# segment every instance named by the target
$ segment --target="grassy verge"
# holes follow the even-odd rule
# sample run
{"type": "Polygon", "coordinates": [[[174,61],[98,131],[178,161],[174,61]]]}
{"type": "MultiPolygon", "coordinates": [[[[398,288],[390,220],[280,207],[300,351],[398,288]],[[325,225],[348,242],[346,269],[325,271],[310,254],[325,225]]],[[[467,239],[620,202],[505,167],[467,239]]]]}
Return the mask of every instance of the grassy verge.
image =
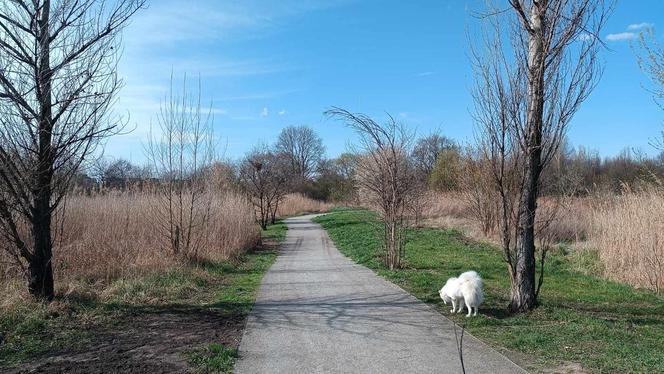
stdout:
{"type": "Polygon", "coordinates": [[[237,349],[227,347],[221,344],[213,343],[202,349],[192,351],[189,355],[189,361],[196,369],[196,373],[219,373],[228,374],[232,373],[235,361],[238,357],[237,349]]]}
{"type": "Polygon", "coordinates": [[[664,367],[664,298],[651,292],[635,290],[628,286],[582,274],[575,271],[569,256],[561,249],[551,255],[547,265],[545,282],[542,289],[541,306],[530,313],[512,316],[505,313],[509,295],[509,281],[505,264],[498,249],[466,239],[458,231],[424,228],[411,230],[408,235],[404,270],[390,271],[382,265],[379,240],[379,228],[372,213],[358,210],[340,210],[315,219],[326,229],[340,251],[357,262],[370,268],[422,300],[433,305],[444,314],[449,315],[449,306],[444,306],[437,293],[447,278],[470,269],[478,271],[485,280],[486,301],[480,310],[482,317],[467,319],[456,314],[453,319],[467,324],[467,329],[473,334],[500,349],[528,354],[529,369],[537,371],[569,362],[580,363],[585,370],[596,372],[660,372],[664,367]]]}
{"type": "Polygon", "coordinates": [[[287,231],[287,226],[282,220],[278,220],[275,224],[268,226],[268,228],[262,232],[262,237],[263,241],[278,243],[282,242],[285,239],[287,231]]]}
{"type": "MultiPolygon", "coordinates": [[[[145,313],[178,309],[212,310],[223,318],[242,319],[249,313],[254,302],[261,279],[276,257],[275,244],[285,237],[286,226],[282,224],[275,224],[263,233],[264,247],[247,252],[234,261],[186,265],[163,272],[137,278],[118,279],[94,292],[76,292],[66,295],[59,295],[55,301],[48,305],[39,304],[26,297],[19,298],[8,305],[0,305],[0,368],[12,367],[52,353],[75,350],[90,344],[101,331],[108,331],[128,320],[145,313]]],[[[193,350],[187,358],[201,372],[229,372],[235,359],[235,347],[226,347],[220,344],[212,344],[193,350]]]]}

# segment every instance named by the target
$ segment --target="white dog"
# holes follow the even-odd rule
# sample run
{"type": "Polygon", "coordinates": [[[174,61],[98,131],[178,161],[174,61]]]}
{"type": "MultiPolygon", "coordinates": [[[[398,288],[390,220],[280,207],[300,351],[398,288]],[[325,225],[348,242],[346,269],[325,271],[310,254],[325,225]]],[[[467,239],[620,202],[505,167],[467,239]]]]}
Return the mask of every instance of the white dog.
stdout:
{"type": "Polygon", "coordinates": [[[478,308],[483,300],[483,286],[482,280],[478,273],[474,271],[463,272],[458,278],[449,278],[446,283],[439,292],[441,298],[446,305],[450,301],[452,305],[451,313],[456,313],[461,312],[463,308],[462,301],[464,301],[468,311],[467,317],[471,317],[472,308],[475,308],[474,315],[477,315],[478,308]]]}

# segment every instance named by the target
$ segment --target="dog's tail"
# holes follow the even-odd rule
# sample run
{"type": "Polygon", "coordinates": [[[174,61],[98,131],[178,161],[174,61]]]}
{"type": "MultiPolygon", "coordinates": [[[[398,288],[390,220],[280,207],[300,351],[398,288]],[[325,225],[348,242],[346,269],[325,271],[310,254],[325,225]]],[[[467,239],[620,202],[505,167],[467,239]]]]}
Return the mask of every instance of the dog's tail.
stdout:
{"type": "Polygon", "coordinates": [[[479,274],[474,271],[470,271],[464,273],[459,276],[460,284],[464,296],[471,305],[475,306],[480,305],[483,301],[484,297],[483,292],[483,282],[479,274]]]}

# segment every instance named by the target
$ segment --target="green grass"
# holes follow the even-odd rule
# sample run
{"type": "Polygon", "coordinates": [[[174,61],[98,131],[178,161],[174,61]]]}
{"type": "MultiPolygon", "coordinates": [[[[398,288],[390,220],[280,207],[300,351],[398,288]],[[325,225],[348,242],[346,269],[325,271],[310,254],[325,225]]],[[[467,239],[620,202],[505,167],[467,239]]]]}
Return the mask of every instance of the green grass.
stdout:
{"type": "Polygon", "coordinates": [[[189,362],[196,368],[196,372],[202,374],[215,373],[228,374],[232,373],[235,361],[238,357],[237,349],[227,347],[221,344],[211,344],[204,348],[194,351],[189,354],[189,362]]]}
{"type": "MultiPolygon", "coordinates": [[[[403,270],[390,271],[383,266],[379,241],[380,228],[373,213],[360,210],[339,210],[315,219],[326,229],[340,251],[357,262],[368,267],[449,316],[449,306],[444,306],[437,293],[447,278],[471,269],[479,272],[485,280],[486,299],[480,310],[482,316],[469,319],[455,314],[452,319],[466,324],[471,333],[498,348],[528,354],[530,369],[536,371],[570,361],[580,363],[587,370],[594,372],[662,372],[664,368],[664,298],[651,292],[635,290],[629,286],[582,274],[574,261],[578,256],[570,256],[561,248],[551,254],[547,264],[545,279],[541,294],[541,306],[529,313],[509,316],[506,312],[509,295],[509,277],[499,249],[466,239],[458,231],[426,228],[412,229],[409,233],[403,270]]],[[[584,261],[591,261],[590,256],[584,256],[584,261]]]]}
{"type": "MultiPolygon", "coordinates": [[[[246,316],[252,308],[262,277],[276,257],[276,250],[269,248],[263,248],[247,252],[234,261],[216,262],[185,266],[139,278],[120,278],[107,285],[101,295],[70,295],[65,298],[59,297],[50,305],[43,305],[29,300],[18,303],[10,308],[0,309],[0,368],[15,366],[50,352],[73,349],[84,346],[90,342],[96,331],[108,328],[132,315],[156,309],[181,308],[213,308],[218,313],[234,318],[246,316]]],[[[194,352],[189,356],[202,372],[228,372],[224,365],[234,356],[216,344],[194,352]]],[[[278,222],[262,233],[264,241],[273,243],[281,241],[285,236],[286,226],[278,222]]]]}
{"type": "Polygon", "coordinates": [[[275,224],[268,226],[266,230],[263,230],[262,235],[263,241],[267,241],[281,242],[286,238],[287,226],[282,220],[277,220],[275,224]]]}

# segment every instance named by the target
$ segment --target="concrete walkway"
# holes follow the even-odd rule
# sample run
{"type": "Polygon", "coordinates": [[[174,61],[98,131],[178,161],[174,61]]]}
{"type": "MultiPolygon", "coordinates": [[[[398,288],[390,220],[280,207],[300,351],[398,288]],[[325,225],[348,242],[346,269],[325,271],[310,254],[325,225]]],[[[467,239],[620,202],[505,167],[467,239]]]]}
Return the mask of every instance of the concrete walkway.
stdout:
{"type": "MultiPolygon", "coordinates": [[[[401,289],[340,254],[321,227],[311,222],[312,215],[287,219],[289,231],[280,255],[263,280],[255,306],[248,319],[248,324],[240,346],[240,358],[234,370],[238,373],[461,373],[452,322],[401,289]]],[[[494,350],[467,334],[463,340],[466,373],[523,373],[524,371],[494,350]]]]}

